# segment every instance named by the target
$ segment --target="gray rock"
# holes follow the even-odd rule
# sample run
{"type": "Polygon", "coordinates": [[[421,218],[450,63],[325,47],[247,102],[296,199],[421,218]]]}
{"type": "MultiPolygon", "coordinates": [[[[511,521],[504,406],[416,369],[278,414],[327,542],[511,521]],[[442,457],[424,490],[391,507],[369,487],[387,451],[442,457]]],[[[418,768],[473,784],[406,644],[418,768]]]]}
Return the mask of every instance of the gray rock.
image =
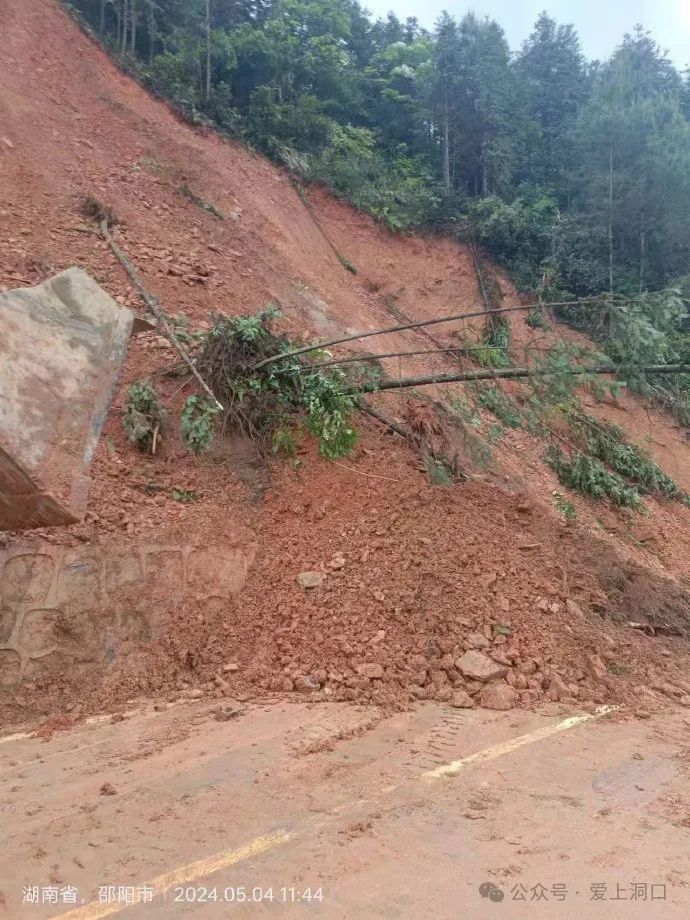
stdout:
{"type": "Polygon", "coordinates": [[[294,689],[301,692],[312,692],[320,689],[320,683],[311,675],[298,675],[294,680],[294,689]]]}
{"type": "Polygon", "coordinates": [[[320,573],[312,571],[300,572],[296,579],[302,588],[307,589],[312,589],[320,587],[323,583],[325,579],[324,575],[320,573]]]}

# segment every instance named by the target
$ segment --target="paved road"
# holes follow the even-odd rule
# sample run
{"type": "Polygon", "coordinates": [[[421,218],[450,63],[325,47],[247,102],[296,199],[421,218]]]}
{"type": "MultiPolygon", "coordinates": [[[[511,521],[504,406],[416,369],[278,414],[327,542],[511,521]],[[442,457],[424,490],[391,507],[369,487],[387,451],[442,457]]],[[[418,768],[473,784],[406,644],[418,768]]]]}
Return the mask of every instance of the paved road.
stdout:
{"type": "Polygon", "coordinates": [[[32,738],[0,739],[0,904],[8,918],[208,918],[479,918],[687,918],[690,914],[690,718],[675,710],[648,721],[620,721],[615,714],[586,719],[557,705],[541,713],[462,711],[432,704],[386,718],[371,709],[320,704],[281,704],[249,709],[225,721],[218,720],[211,705],[189,703],[160,712],[142,711],[116,723],[106,720],[56,734],[48,741],[32,738]]]}

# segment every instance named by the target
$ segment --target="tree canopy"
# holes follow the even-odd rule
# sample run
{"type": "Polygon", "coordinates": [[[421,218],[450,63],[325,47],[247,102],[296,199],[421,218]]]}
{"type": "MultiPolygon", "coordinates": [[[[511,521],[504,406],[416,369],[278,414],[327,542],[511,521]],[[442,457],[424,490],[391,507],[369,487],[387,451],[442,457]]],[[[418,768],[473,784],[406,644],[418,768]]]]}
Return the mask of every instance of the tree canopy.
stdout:
{"type": "Polygon", "coordinates": [[[627,294],[661,290],[690,273],[690,76],[677,71],[653,39],[641,26],[625,37],[607,62],[587,62],[574,28],[542,13],[520,51],[512,55],[499,22],[469,13],[459,21],[444,12],[430,33],[412,17],[403,22],[392,13],[374,22],[356,0],[75,0],[76,5],[105,43],[151,88],[167,97],[193,120],[206,121],[250,144],[304,176],[321,182],[396,230],[438,224],[469,235],[510,267],[523,287],[543,285],[580,296],[608,290],[627,294]]]}

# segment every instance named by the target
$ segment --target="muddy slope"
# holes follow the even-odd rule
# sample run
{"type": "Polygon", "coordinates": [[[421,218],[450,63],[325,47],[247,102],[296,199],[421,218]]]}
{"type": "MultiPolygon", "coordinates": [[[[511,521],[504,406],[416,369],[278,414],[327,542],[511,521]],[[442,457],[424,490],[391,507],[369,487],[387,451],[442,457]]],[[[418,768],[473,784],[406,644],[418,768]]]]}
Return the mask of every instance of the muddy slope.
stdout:
{"type": "MultiPolygon", "coordinates": [[[[297,469],[277,463],[266,470],[246,445],[227,442],[199,461],[188,457],[172,425],[154,458],[141,458],[125,440],[119,418],[127,384],[137,376],[157,374],[175,361],[165,340],[150,332],[134,339],[94,465],[91,511],[84,525],[30,537],[34,549],[105,557],[114,548],[240,546],[247,573],[230,599],[203,592],[145,594],[150,610],[136,610],[142,627],[122,634],[110,595],[89,613],[99,637],[115,629],[114,646],[46,661],[0,692],[7,721],[68,707],[73,714],[115,704],[138,694],[208,693],[213,695],[305,692],[331,699],[370,699],[400,706],[425,696],[464,705],[532,705],[543,699],[575,699],[587,706],[615,698],[652,707],[687,694],[685,639],[630,630],[628,620],[644,620],[683,633],[688,619],[688,508],[648,500],[648,515],[624,515],[576,496],[578,521],[568,527],[554,507],[555,478],[540,460],[544,448],[524,431],[510,432],[495,447],[492,463],[477,469],[469,455],[460,458],[468,479],[448,489],[429,484],[418,455],[370,419],[361,418],[361,442],[351,460],[329,465],[306,443],[297,469]],[[458,663],[469,649],[498,666],[489,687],[458,663]],[[198,492],[198,501],[182,505],[171,497],[174,488],[198,492]],[[319,587],[304,589],[297,580],[305,570],[320,574],[319,587]]],[[[142,309],[122,269],[80,212],[82,199],[91,193],[112,206],[119,218],[118,240],[170,313],[184,312],[192,324],[203,324],[210,310],[245,314],[275,299],[282,305],[286,332],[322,336],[388,325],[400,317],[427,318],[481,305],[470,254],[450,240],[396,237],[318,188],[309,192],[317,223],[283,171],[240,147],[189,127],[115,68],[104,53],[79,31],[53,0],[30,0],[0,8],[0,28],[5,38],[0,63],[0,286],[28,285],[74,263],[83,266],[120,302],[142,309]],[[185,189],[219,209],[222,220],[196,206],[185,189]],[[332,247],[357,266],[356,276],[345,270],[332,247]]],[[[671,419],[628,398],[595,411],[624,425],[687,487],[689,448],[671,419]]],[[[382,336],[380,351],[430,347],[428,335],[382,336]]],[[[419,358],[387,367],[390,374],[449,368],[443,358],[419,358]]],[[[379,406],[399,418],[415,412],[415,397],[380,398],[379,406]]],[[[161,376],[158,383],[174,408],[189,394],[177,381],[161,376]]],[[[518,317],[512,320],[516,349],[533,335],[518,317]]],[[[443,326],[433,335],[451,344],[455,329],[443,326]]],[[[10,552],[28,539],[10,536],[3,550],[10,552]]],[[[139,583],[127,601],[133,605],[148,590],[139,583]]],[[[77,604],[67,617],[73,630],[83,611],[77,604]]],[[[443,397],[433,386],[422,394],[425,400],[443,397]]],[[[504,280],[506,303],[516,295],[504,280]]]]}

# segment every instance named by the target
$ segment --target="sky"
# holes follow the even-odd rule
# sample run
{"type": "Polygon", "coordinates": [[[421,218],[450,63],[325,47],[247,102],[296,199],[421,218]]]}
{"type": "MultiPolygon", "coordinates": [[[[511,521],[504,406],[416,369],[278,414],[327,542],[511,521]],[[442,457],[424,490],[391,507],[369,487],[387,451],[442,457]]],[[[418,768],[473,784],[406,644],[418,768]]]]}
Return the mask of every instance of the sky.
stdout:
{"type": "Polygon", "coordinates": [[[539,13],[544,9],[559,22],[573,24],[579,33],[584,53],[590,59],[606,59],[627,32],[631,32],[636,24],[640,23],[649,30],[677,67],[683,69],[690,64],[690,0],[428,0],[424,4],[414,0],[363,0],[362,5],[367,7],[375,17],[384,16],[391,9],[402,19],[415,15],[423,26],[431,27],[443,8],[459,19],[469,10],[495,18],[503,28],[512,48],[516,51],[528,35],[539,13]]]}

